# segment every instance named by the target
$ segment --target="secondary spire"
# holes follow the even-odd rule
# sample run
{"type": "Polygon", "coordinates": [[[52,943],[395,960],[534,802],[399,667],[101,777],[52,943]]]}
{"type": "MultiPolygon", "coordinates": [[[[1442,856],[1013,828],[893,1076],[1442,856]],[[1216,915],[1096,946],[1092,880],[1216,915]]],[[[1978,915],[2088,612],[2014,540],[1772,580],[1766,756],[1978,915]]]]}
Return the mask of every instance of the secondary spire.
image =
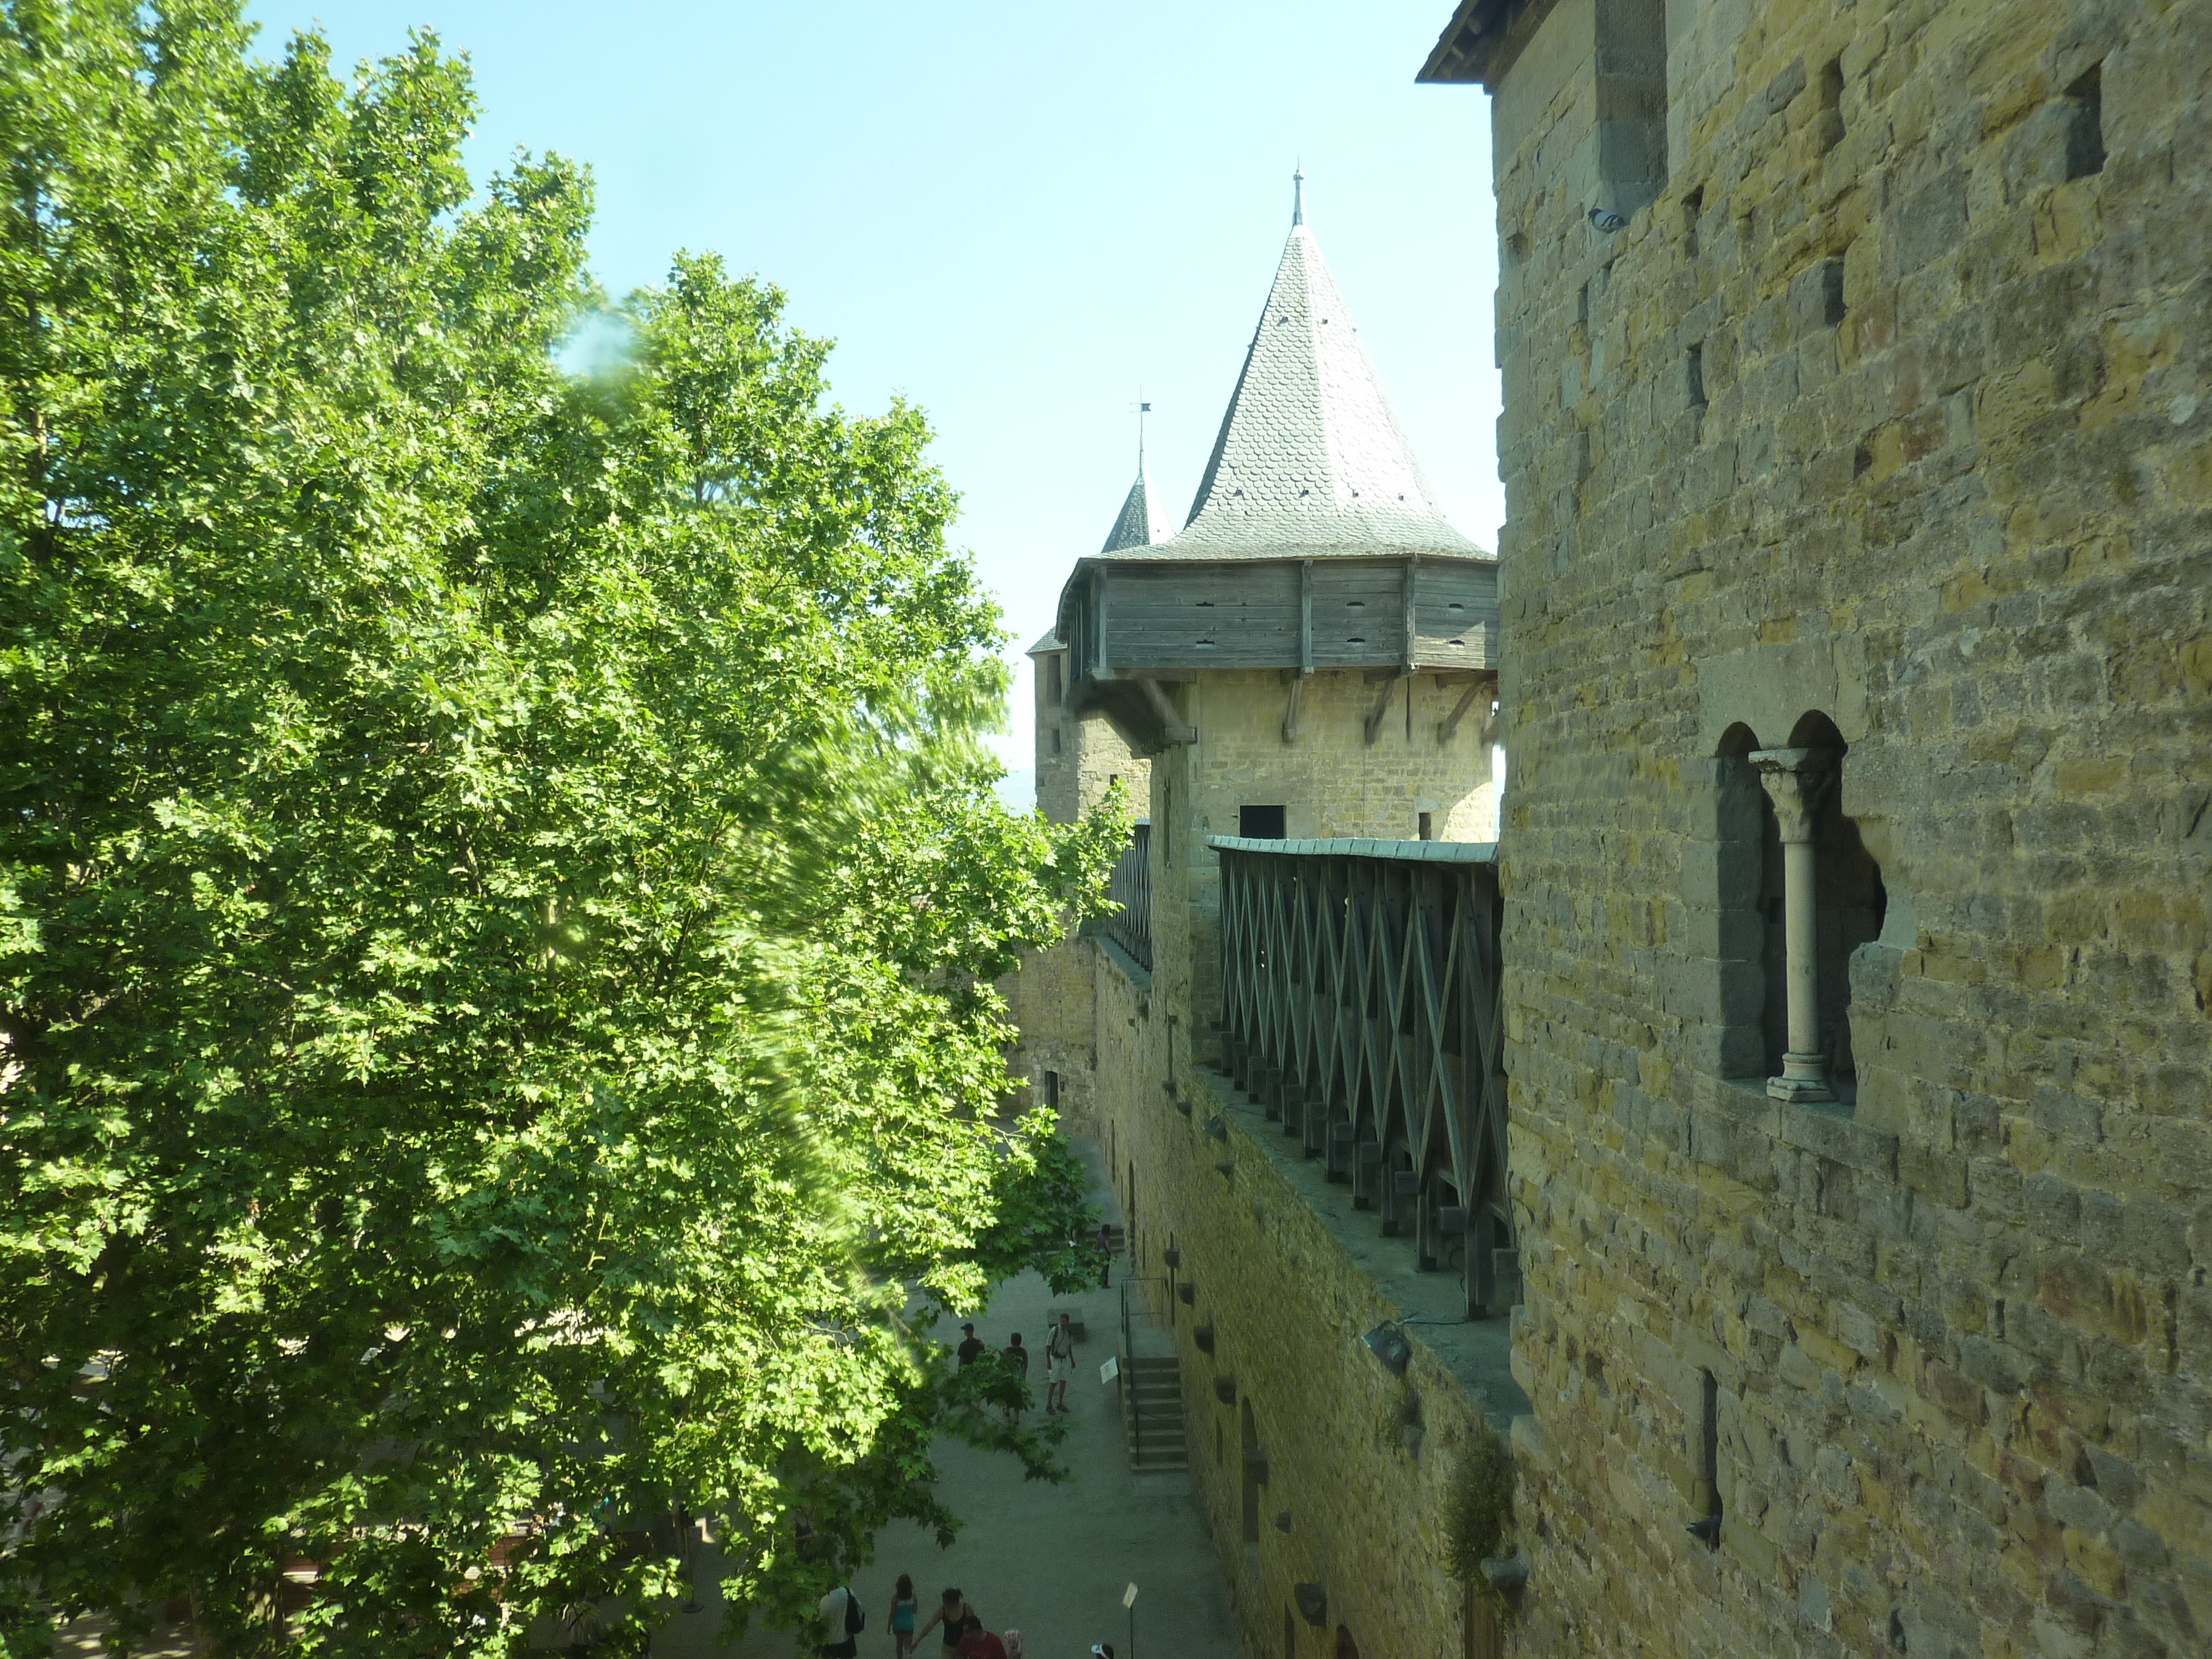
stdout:
{"type": "Polygon", "coordinates": [[[1302,169],[1294,170],[1294,208],[1292,222],[1293,228],[1304,224],[1302,193],[1303,181],[1302,169]]]}

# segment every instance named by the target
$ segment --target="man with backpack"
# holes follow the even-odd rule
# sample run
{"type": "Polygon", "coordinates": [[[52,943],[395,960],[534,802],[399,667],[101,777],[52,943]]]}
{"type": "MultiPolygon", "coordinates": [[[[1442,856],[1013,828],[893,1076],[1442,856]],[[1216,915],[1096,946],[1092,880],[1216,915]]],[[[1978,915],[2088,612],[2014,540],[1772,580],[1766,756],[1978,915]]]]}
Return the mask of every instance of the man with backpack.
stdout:
{"type": "Polygon", "coordinates": [[[848,1584],[840,1584],[824,1595],[818,1605],[817,1614],[830,1639],[818,1649],[824,1659],[857,1659],[857,1634],[865,1627],[866,1613],[848,1584]]]}

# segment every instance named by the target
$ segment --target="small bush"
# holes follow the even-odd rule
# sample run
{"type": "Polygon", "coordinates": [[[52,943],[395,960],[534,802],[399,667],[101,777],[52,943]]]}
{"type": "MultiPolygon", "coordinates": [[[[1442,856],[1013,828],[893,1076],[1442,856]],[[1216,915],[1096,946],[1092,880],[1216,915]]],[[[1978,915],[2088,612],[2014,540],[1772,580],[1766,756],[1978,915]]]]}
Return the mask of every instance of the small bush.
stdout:
{"type": "Polygon", "coordinates": [[[1507,1443],[1484,1421],[1462,1453],[1449,1499],[1445,1537],[1446,1565],[1454,1577],[1480,1595],[1503,1602],[1482,1570],[1483,1560],[1504,1554],[1513,1529],[1516,1470],[1507,1443]]]}

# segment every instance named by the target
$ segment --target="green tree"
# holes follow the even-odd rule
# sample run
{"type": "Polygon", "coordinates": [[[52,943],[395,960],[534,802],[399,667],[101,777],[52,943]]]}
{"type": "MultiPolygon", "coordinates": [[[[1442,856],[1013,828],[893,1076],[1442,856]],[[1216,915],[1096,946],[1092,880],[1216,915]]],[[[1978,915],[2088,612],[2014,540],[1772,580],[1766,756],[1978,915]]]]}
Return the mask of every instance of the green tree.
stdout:
{"type": "Polygon", "coordinates": [[[1099,900],[1121,813],[1065,831],[998,810],[979,736],[1004,699],[995,613],[944,537],[954,506],[911,408],[863,418],[825,402],[824,347],[784,325],[778,292],[696,257],[615,309],[631,342],[621,368],[586,380],[555,366],[566,332],[602,302],[584,265],[589,183],[566,162],[525,155],[473,198],[457,150],[473,105],[465,69],[428,39],[343,82],[312,35],[258,63],[231,0],[8,0],[0,6],[0,1437],[5,1650],[41,1653],[53,1614],[116,1608],[127,1642],[146,1607],[183,1595],[222,1652],[510,1652],[527,1617],[615,1597],[638,1609],[677,1587],[672,1516],[723,1516],[737,1599],[787,1624],[891,1516],[952,1526],[931,1492],[928,1441],[945,1431],[1003,1445],[1047,1474],[1048,1443],[1006,1431],[981,1386],[946,1374],[920,1326],[1026,1264],[1069,1276],[1083,1183],[1047,1115],[999,1123],[1007,1027],[993,981],[1099,900]],[[294,1558],[323,1564],[308,1604],[285,1615],[281,1570],[294,1558]]]}

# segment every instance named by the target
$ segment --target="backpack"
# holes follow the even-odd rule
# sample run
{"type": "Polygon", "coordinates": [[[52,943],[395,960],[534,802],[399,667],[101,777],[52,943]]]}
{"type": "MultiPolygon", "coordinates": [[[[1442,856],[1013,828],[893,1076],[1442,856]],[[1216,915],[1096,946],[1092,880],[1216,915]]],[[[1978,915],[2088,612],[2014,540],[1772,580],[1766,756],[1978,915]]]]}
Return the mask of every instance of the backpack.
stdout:
{"type": "Polygon", "coordinates": [[[846,1589],[848,1597],[844,1628],[847,1635],[851,1636],[866,1627],[866,1613],[851,1588],[848,1584],[846,1589]]]}

